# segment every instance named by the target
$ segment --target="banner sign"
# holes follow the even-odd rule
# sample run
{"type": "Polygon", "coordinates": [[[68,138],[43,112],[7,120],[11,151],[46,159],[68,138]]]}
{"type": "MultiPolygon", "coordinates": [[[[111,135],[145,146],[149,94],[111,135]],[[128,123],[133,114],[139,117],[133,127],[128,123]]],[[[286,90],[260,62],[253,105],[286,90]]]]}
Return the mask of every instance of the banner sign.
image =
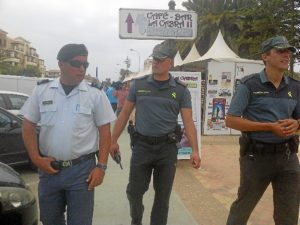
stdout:
{"type": "Polygon", "coordinates": [[[120,8],[119,11],[119,35],[121,39],[174,39],[191,40],[195,38],[197,34],[197,15],[194,11],[170,10],[162,10],[140,9],[128,9],[120,8]]]}

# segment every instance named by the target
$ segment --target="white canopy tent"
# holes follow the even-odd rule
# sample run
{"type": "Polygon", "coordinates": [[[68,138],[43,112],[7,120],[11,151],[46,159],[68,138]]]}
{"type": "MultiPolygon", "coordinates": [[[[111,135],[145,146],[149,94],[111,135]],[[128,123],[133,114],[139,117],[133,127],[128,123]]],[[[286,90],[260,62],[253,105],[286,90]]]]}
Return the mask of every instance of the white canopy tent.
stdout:
{"type": "Polygon", "coordinates": [[[195,43],[194,43],[188,55],[186,56],[181,65],[184,64],[186,64],[194,61],[200,58],[201,58],[201,56],[198,51],[196,47],[195,43]]]}
{"type": "Polygon", "coordinates": [[[140,72],[136,74],[132,74],[126,77],[125,78],[123,81],[123,83],[131,80],[134,79],[145,76],[145,75],[153,73],[152,72],[152,67],[149,67],[149,68],[140,72]]]}
{"type": "Polygon", "coordinates": [[[178,50],[174,58],[174,64],[175,68],[177,66],[179,66],[183,64],[183,61],[180,55],[179,51],[178,50]]]}

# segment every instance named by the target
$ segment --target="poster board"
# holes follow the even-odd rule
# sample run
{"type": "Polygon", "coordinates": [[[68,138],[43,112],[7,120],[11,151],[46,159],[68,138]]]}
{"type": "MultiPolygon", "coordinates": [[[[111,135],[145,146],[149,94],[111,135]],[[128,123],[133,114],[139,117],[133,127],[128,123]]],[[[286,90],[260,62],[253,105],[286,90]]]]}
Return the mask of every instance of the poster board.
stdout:
{"type": "MultiPolygon", "coordinates": [[[[178,79],[186,84],[191,94],[192,108],[193,114],[193,121],[194,121],[197,133],[198,144],[200,153],[201,155],[201,99],[201,73],[199,72],[187,72],[181,71],[179,72],[171,72],[172,76],[176,78],[177,77],[179,78],[178,79]]],[[[178,121],[182,128],[183,134],[183,135],[181,142],[180,141],[181,147],[178,152],[178,159],[189,159],[191,154],[192,150],[186,136],[184,135],[184,131],[182,119],[180,115],[179,116],[178,121]]]]}
{"type": "Polygon", "coordinates": [[[261,61],[261,63],[222,61],[212,60],[208,62],[208,66],[207,89],[206,94],[205,117],[203,127],[203,131],[204,135],[237,135],[241,133],[239,131],[225,127],[225,117],[227,113],[232,98],[242,78],[253,73],[260,72],[264,67],[264,65],[261,61]],[[224,109],[225,116],[222,114],[224,109]]]}
{"type": "Polygon", "coordinates": [[[235,64],[231,62],[225,62],[210,61],[208,64],[208,70],[206,99],[205,114],[204,127],[204,131],[203,129],[205,135],[230,135],[230,129],[225,126],[225,116],[227,112],[230,102],[233,93],[232,93],[234,81],[235,68],[235,64]]]}

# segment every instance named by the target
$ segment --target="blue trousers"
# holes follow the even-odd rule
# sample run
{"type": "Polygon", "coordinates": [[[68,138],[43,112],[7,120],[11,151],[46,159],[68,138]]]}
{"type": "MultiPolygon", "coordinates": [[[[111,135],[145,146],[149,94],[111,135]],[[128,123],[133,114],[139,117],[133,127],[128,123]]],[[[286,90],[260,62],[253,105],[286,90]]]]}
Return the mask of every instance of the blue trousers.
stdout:
{"type": "Polygon", "coordinates": [[[132,153],[129,178],[129,183],[127,187],[127,195],[130,206],[130,212],[132,220],[131,225],[141,225],[144,210],[143,201],[143,195],[148,189],[152,174],[153,174],[153,185],[155,192],[153,207],[152,208],[150,225],[166,225],[168,216],[169,205],[169,201],[175,175],[178,150],[175,143],[164,143],[156,145],[151,145],[139,140],[135,143],[132,153]]]}
{"type": "Polygon", "coordinates": [[[58,173],[54,175],[47,174],[41,171],[39,173],[40,180],[38,188],[39,196],[40,219],[44,225],[66,225],[66,219],[68,225],[92,225],[94,201],[94,191],[88,191],[88,186],[86,180],[90,172],[95,166],[95,159],[92,159],[85,161],[68,168],[63,169],[58,173]]]}

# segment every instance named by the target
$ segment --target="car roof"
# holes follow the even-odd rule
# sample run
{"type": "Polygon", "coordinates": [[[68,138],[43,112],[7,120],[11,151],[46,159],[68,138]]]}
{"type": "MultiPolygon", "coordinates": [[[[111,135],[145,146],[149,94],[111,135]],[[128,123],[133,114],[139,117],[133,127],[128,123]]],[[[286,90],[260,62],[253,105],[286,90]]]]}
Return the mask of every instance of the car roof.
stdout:
{"type": "Polygon", "coordinates": [[[20,95],[28,97],[30,96],[24,93],[11,91],[6,91],[0,90],[0,94],[13,94],[20,95]]]}
{"type": "Polygon", "coordinates": [[[19,116],[12,113],[6,109],[1,107],[0,106],[0,111],[1,111],[15,118],[19,118],[17,119],[21,120],[23,119],[19,117],[19,116]]]}

